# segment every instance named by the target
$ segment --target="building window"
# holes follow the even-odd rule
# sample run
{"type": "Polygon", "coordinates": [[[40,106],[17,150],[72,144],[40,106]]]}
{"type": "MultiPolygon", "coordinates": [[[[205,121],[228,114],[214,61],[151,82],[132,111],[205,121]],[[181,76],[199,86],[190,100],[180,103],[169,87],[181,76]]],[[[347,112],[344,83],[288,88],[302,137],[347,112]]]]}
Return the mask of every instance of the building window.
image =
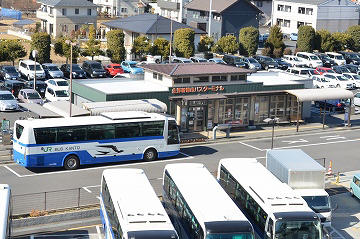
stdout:
{"type": "Polygon", "coordinates": [[[301,14],[305,14],[305,8],[303,7],[299,7],[298,9],[298,13],[301,14]]]}
{"type": "Polygon", "coordinates": [[[290,20],[284,20],[284,27],[290,27],[290,20]]]}
{"type": "Polygon", "coordinates": [[[301,27],[299,26],[304,26],[306,24],[303,22],[297,22],[297,28],[301,27]]]}
{"type": "Polygon", "coordinates": [[[75,14],[79,14],[79,9],[75,9],[75,14]]]}
{"type": "Polygon", "coordinates": [[[284,20],[282,19],[277,19],[277,25],[282,26],[283,26],[283,24],[284,20]]]}
{"type": "Polygon", "coordinates": [[[227,81],[227,79],[226,75],[221,75],[223,76],[212,76],[212,82],[214,82],[227,81]]]}
{"type": "Polygon", "coordinates": [[[121,12],[123,13],[127,13],[127,11],[128,13],[127,8],[121,8],[121,12]]]}
{"type": "Polygon", "coordinates": [[[234,33],[226,33],[226,36],[230,36],[228,35],[233,36],[234,36],[234,33]]]}
{"type": "Polygon", "coordinates": [[[158,80],[161,81],[163,80],[163,75],[161,74],[158,75],[158,80]]]}
{"type": "Polygon", "coordinates": [[[178,78],[174,79],[174,84],[183,84],[190,83],[190,78],[188,77],[184,77],[186,78],[178,78]]]}
{"type": "Polygon", "coordinates": [[[284,11],[284,5],[280,5],[279,3],[278,7],[278,11],[284,11]]]}
{"type": "Polygon", "coordinates": [[[308,26],[312,26],[312,23],[310,23],[306,22],[305,25],[308,26]]]}
{"type": "Polygon", "coordinates": [[[231,81],[245,81],[245,75],[231,75],[231,81]]]}
{"type": "Polygon", "coordinates": [[[193,14],[193,18],[199,18],[199,12],[194,11],[193,14]]]}
{"type": "Polygon", "coordinates": [[[285,5],[285,12],[291,12],[291,6],[285,5]]]}
{"type": "Polygon", "coordinates": [[[76,31],[80,30],[79,29],[79,25],[75,24],[74,29],[76,31]]]}
{"type": "Polygon", "coordinates": [[[306,15],[313,15],[313,9],[311,8],[306,8],[306,15]]]}
{"type": "Polygon", "coordinates": [[[263,6],[263,2],[261,1],[257,1],[257,4],[256,2],[257,7],[262,7],[263,6]]]}
{"type": "Polygon", "coordinates": [[[63,16],[67,15],[67,11],[65,10],[68,10],[63,8],[62,11],[62,15],[65,15],[63,16]]]}
{"type": "Polygon", "coordinates": [[[53,7],[50,7],[49,10],[49,14],[51,14],[52,16],[53,12],[53,7]]]}
{"type": "Polygon", "coordinates": [[[157,73],[154,72],[153,75],[153,79],[157,79],[157,73]]]}
{"type": "Polygon", "coordinates": [[[203,76],[205,77],[195,77],[193,81],[194,83],[209,82],[209,77],[207,76],[203,76]]]}
{"type": "Polygon", "coordinates": [[[67,25],[62,25],[62,32],[67,32],[67,25]]]}
{"type": "Polygon", "coordinates": [[[92,14],[91,10],[93,9],[87,9],[87,15],[92,15],[92,14]]]}

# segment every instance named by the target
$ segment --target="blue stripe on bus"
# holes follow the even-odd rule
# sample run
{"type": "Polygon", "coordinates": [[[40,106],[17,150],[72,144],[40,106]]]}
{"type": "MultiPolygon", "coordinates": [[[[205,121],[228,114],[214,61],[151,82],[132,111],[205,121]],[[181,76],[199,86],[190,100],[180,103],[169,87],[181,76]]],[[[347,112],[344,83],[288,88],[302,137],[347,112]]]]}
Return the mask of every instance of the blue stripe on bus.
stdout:
{"type": "Polygon", "coordinates": [[[89,140],[85,141],[67,142],[54,143],[42,144],[26,144],[22,143],[17,140],[14,139],[13,142],[25,147],[34,147],[43,146],[62,145],[76,144],[89,143],[98,143],[102,144],[103,143],[122,142],[142,141],[143,140],[151,140],[164,139],[164,136],[146,136],[144,137],[124,138],[109,139],[103,140],[89,140]]]}

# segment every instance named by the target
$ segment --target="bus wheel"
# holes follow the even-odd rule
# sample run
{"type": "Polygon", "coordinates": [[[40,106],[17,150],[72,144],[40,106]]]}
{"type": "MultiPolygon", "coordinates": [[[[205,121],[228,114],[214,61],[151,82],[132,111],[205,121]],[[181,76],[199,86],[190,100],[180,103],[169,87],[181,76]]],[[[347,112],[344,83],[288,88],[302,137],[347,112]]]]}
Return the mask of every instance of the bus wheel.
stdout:
{"type": "Polygon", "coordinates": [[[79,158],[75,155],[70,155],[66,157],[64,164],[64,168],[68,170],[74,170],[78,168],[79,166],[79,158]]]}
{"type": "Polygon", "coordinates": [[[151,148],[149,150],[148,148],[145,152],[143,157],[144,161],[151,162],[149,161],[153,161],[157,159],[157,151],[155,149],[151,148]]]}

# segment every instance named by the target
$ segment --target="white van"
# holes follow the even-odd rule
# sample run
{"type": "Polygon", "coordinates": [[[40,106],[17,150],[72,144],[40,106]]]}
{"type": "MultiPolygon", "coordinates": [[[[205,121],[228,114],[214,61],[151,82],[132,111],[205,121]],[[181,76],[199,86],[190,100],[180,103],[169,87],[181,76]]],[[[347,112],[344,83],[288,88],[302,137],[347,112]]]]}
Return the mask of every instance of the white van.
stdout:
{"type": "Polygon", "coordinates": [[[324,66],[320,58],[314,54],[306,52],[297,52],[296,55],[298,57],[301,59],[303,63],[305,63],[308,67],[313,68],[324,66]]]}
{"type": "Polygon", "coordinates": [[[325,54],[326,54],[340,66],[344,65],[346,64],[346,60],[344,58],[342,54],[333,52],[325,52],[325,54]]]}
{"type": "Polygon", "coordinates": [[[46,77],[45,71],[43,69],[40,63],[36,62],[36,70],[35,67],[35,62],[32,60],[20,60],[18,70],[22,77],[24,77],[29,81],[34,79],[35,71],[36,73],[36,78],[39,79],[45,79],[46,77]]]}

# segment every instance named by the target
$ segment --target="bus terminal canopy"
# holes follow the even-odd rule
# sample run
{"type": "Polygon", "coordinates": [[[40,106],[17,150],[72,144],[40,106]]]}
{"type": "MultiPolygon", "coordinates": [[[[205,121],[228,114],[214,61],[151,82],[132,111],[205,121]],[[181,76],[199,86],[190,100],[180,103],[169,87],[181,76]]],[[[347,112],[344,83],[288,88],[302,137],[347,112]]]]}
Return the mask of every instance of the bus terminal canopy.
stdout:
{"type": "Polygon", "coordinates": [[[337,88],[328,88],[324,89],[306,89],[290,90],[286,90],[286,92],[293,95],[297,97],[297,101],[299,102],[316,101],[328,100],[347,99],[352,99],[354,98],[354,94],[350,91],[345,89],[337,88]]]}

